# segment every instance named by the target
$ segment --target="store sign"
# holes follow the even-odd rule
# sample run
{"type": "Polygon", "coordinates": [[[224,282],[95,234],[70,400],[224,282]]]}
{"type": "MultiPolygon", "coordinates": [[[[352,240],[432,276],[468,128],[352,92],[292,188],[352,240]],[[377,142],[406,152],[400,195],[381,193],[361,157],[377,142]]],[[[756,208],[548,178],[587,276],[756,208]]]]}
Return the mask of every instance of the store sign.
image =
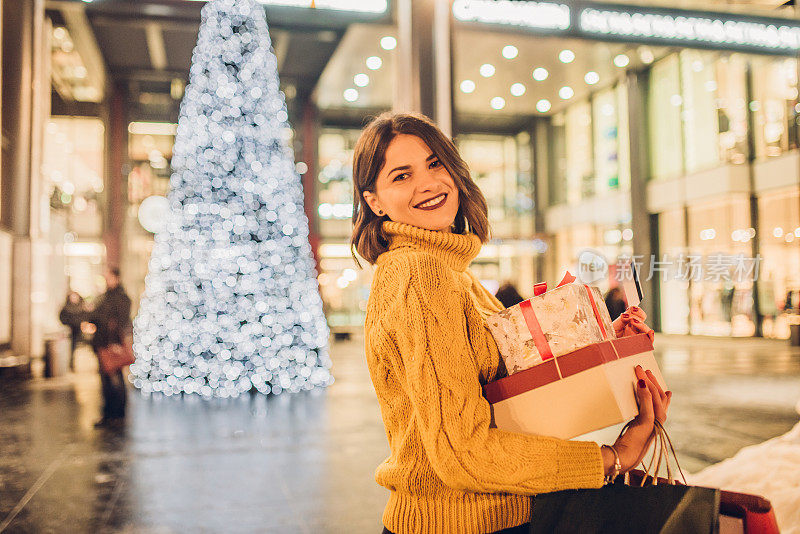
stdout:
{"type": "Polygon", "coordinates": [[[515,0],[455,0],[453,7],[454,18],[460,21],[523,27],[535,31],[545,31],[571,37],[646,43],[659,45],[746,51],[765,54],[796,55],[800,50],[800,24],[790,19],[739,16],[720,13],[612,5],[583,2],[558,3],[515,0]]]}
{"type": "Polygon", "coordinates": [[[462,21],[472,21],[485,23],[514,25],[533,28],[556,30],[567,30],[570,26],[570,7],[564,4],[545,2],[506,0],[456,0],[453,5],[453,12],[456,19],[462,21]]]}
{"type": "Polygon", "coordinates": [[[700,16],[637,12],[615,9],[606,9],[584,8],[579,15],[579,30],[584,33],[600,36],[610,36],[662,41],[671,44],[681,43],[689,46],[693,43],[718,46],[725,48],[731,45],[744,47],[761,48],[771,51],[784,51],[797,52],[800,48],[800,26],[785,24],[790,21],[764,22],[728,19],[715,16],[700,16]]]}

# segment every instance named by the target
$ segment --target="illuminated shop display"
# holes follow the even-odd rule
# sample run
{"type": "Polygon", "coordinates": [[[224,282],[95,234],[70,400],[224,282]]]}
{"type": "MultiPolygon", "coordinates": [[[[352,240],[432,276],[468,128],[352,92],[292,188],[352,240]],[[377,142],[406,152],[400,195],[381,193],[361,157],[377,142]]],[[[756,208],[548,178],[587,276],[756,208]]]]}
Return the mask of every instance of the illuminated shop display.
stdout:
{"type": "Polygon", "coordinates": [[[303,210],[303,192],[291,150],[287,147],[289,128],[284,98],[279,89],[276,58],[270,50],[270,40],[263,10],[252,0],[215,0],[204,6],[198,43],[194,51],[189,84],[182,102],[173,155],[169,209],[163,230],[156,234],[144,296],[134,324],[134,347],[138,361],[131,366],[132,382],[143,391],[169,394],[198,393],[206,397],[232,397],[254,389],[262,393],[294,392],[332,384],[328,351],[328,327],[324,317],[308,236],[308,223],[303,210]]]}

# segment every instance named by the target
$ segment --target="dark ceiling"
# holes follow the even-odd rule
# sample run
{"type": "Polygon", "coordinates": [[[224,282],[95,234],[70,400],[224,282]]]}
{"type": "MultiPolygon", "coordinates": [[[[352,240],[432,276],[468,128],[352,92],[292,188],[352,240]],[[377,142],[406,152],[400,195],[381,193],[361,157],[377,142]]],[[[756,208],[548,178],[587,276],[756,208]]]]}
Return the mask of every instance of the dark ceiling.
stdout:
{"type": "MultiPolygon", "coordinates": [[[[64,10],[82,6],[111,81],[127,93],[131,120],[177,120],[179,100],[169,94],[175,79],[187,82],[192,53],[196,41],[204,2],[184,0],[147,1],[135,0],[96,0],[88,4],[78,0],[55,0],[47,2],[47,11],[54,24],[65,24],[64,10]]],[[[381,22],[390,19],[390,15],[374,16],[342,12],[269,6],[265,8],[274,51],[278,59],[280,80],[290,107],[308,98],[349,25],[354,22],[374,21],[381,22]]],[[[61,101],[56,95],[54,99],[54,113],[61,106],[68,108],[75,103],[61,101]]]]}

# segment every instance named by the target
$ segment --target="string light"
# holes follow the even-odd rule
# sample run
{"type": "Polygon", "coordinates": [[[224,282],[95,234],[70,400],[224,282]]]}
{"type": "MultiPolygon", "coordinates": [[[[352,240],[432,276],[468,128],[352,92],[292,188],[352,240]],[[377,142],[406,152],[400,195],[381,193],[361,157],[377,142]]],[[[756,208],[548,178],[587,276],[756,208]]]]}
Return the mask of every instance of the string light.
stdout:
{"type": "Polygon", "coordinates": [[[303,210],[303,190],[287,140],[291,138],[284,96],[279,90],[276,59],[272,51],[264,11],[254,0],[213,0],[204,5],[199,36],[180,113],[174,150],[169,206],[163,230],[156,233],[140,310],[134,322],[134,350],[138,359],[131,367],[131,382],[144,392],[167,394],[193,393],[208,397],[233,397],[254,389],[262,393],[294,392],[331,384],[327,326],[308,238],[308,222],[303,210]]]}

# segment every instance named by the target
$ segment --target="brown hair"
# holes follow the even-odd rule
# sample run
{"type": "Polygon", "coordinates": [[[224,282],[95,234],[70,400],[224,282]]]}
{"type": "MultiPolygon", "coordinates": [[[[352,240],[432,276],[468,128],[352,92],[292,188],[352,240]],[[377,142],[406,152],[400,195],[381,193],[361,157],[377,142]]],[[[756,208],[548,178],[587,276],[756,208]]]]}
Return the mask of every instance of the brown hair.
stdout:
{"type": "Polygon", "coordinates": [[[364,191],[375,192],[375,186],[378,175],[385,162],[385,153],[392,140],[399,134],[415,135],[424,141],[450,174],[459,193],[459,208],[455,218],[453,229],[454,233],[474,233],[485,243],[489,238],[490,232],[485,197],[472,179],[467,165],[461,157],[452,141],[425,115],[414,113],[398,113],[386,112],[373,119],[364,129],[355,146],[353,161],[354,200],[353,219],[354,226],[350,244],[354,260],[356,251],[371,264],[375,263],[379,255],[388,249],[389,241],[382,229],[382,223],[389,218],[375,215],[364,198],[364,191]]]}

